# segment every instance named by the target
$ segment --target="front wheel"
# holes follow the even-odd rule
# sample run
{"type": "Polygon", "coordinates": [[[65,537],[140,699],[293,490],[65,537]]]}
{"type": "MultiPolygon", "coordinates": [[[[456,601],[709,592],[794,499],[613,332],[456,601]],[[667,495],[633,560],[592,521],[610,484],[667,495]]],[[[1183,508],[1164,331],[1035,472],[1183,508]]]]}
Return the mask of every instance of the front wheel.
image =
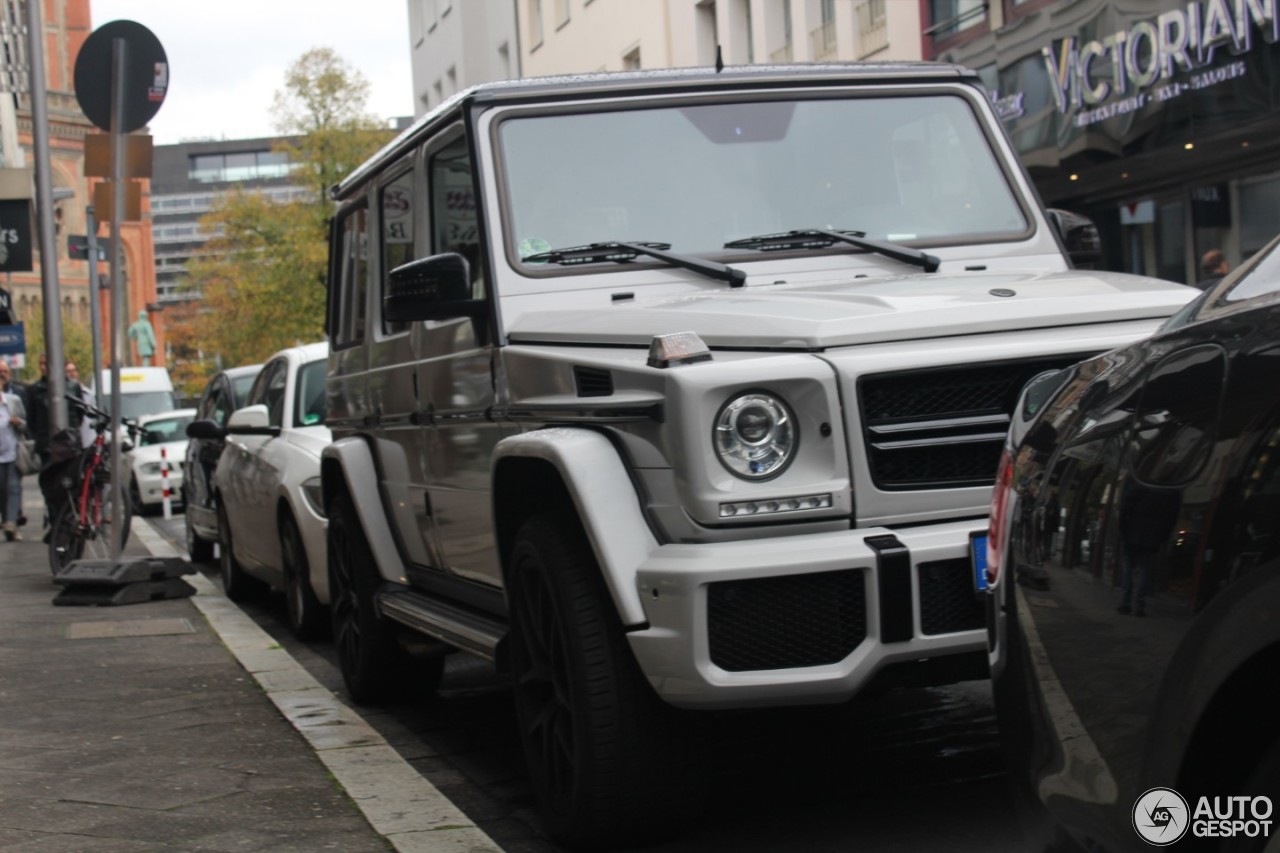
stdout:
{"type": "Polygon", "coordinates": [[[249,601],[261,596],[266,592],[267,584],[247,574],[234,556],[231,527],[225,509],[220,499],[217,504],[217,515],[219,535],[219,565],[225,596],[233,602],[249,601]]]}
{"type": "Polygon", "coordinates": [[[374,599],[379,583],[376,564],[351,498],[345,493],[338,493],[329,508],[327,534],[331,625],[345,687],[352,700],[361,704],[379,703],[417,693],[428,693],[435,690],[443,676],[444,658],[439,656],[420,660],[411,657],[397,639],[395,626],[376,612],[374,599]]]}
{"type": "Polygon", "coordinates": [[[670,835],[692,819],[700,806],[703,778],[689,716],[663,703],[652,690],[633,657],[594,556],[577,519],[569,513],[547,512],[529,519],[519,531],[512,550],[508,581],[511,627],[511,662],[520,735],[543,816],[553,836],[568,846],[597,849],[670,835]]]}
{"type": "Polygon", "coordinates": [[[282,569],[283,571],[287,613],[291,629],[300,640],[322,639],[329,629],[328,615],[312,589],[309,564],[304,544],[296,522],[291,515],[286,515],[280,528],[282,569]]]}
{"type": "MultiPolygon", "coordinates": [[[[60,573],[73,561],[83,559],[106,560],[112,557],[113,527],[111,492],[106,486],[94,488],[85,499],[84,518],[81,517],[78,496],[64,502],[52,522],[49,540],[49,562],[54,575],[60,573]]],[[[123,503],[122,530],[115,536],[117,553],[123,550],[128,538],[132,517],[130,502],[126,499],[123,503]]]]}

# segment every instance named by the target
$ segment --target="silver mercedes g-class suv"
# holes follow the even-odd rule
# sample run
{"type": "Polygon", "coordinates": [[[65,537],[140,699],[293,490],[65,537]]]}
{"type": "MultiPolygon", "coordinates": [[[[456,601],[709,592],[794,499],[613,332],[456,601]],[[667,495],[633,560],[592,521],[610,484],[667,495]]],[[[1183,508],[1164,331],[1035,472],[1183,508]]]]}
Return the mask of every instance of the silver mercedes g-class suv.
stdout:
{"type": "Polygon", "coordinates": [[[435,688],[448,648],[483,656],[510,673],[529,767],[549,830],[569,845],[637,840],[696,806],[690,710],[845,702],[872,682],[930,683],[984,676],[983,557],[989,498],[1012,405],[1030,377],[1146,336],[1196,292],[1171,282],[1075,269],[1064,248],[1066,226],[1043,210],[975,74],[939,64],[866,64],[634,72],[487,84],[464,91],[418,121],[336,187],[330,265],[328,419],[335,440],[322,457],[332,615],[344,681],[355,701],[375,701],[407,688],[435,688]]]}

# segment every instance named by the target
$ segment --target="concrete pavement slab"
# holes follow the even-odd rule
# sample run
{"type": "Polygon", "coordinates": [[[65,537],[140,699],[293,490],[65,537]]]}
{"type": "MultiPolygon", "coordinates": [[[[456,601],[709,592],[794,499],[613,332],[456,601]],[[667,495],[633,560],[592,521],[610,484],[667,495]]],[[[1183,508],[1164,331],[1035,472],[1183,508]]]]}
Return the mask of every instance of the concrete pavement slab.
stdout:
{"type": "MultiPolygon", "coordinates": [[[[356,712],[339,701],[201,575],[188,576],[198,591],[194,597],[107,607],[56,606],[46,548],[27,527],[25,541],[0,544],[0,848],[27,853],[190,851],[385,851],[495,853],[501,849],[399,756],[356,712]]],[[[142,519],[137,519],[127,554],[172,557],[177,552],[142,519]]]]}

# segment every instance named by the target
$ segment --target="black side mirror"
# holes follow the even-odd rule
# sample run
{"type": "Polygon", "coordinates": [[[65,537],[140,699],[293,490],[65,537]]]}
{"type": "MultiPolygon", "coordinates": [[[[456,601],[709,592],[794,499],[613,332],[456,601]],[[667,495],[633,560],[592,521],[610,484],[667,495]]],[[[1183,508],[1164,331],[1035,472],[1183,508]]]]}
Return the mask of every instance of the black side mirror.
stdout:
{"type": "Polygon", "coordinates": [[[1047,209],[1046,214],[1056,230],[1066,252],[1073,264],[1079,267],[1089,268],[1102,260],[1101,239],[1097,226],[1092,220],[1085,216],[1061,209],[1047,209]]]}
{"type": "Polygon", "coordinates": [[[471,298],[471,281],[470,264],[461,254],[447,253],[419,259],[396,268],[390,272],[388,291],[384,299],[384,319],[390,323],[407,323],[424,320],[440,320],[461,317],[484,318],[486,310],[486,301],[471,298]]]}
{"type": "Polygon", "coordinates": [[[186,432],[188,438],[206,440],[225,440],[226,432],[224,427],[220,426],[213,420],[196,420],[187,425],[186,432]]]}

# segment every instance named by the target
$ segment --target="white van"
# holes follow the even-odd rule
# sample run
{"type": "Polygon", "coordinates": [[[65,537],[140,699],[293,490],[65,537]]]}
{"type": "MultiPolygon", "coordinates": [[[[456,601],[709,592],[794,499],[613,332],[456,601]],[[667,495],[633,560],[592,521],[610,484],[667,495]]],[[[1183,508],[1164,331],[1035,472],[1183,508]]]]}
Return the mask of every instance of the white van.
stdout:
{"type": "MultiPolygon", "coordinates": [[[[124,417],[131,420],[143,415],[148,415],[171,411],[176,408],[173,384],[166,367],[123,367],[120,372],[120,384],[122,399],[122,412],[124,417]]],[[[110,408],[111,370],[101,371],[101,387],[104,391],[99,398],[100,407],[106,410],[110,408]]]]}

